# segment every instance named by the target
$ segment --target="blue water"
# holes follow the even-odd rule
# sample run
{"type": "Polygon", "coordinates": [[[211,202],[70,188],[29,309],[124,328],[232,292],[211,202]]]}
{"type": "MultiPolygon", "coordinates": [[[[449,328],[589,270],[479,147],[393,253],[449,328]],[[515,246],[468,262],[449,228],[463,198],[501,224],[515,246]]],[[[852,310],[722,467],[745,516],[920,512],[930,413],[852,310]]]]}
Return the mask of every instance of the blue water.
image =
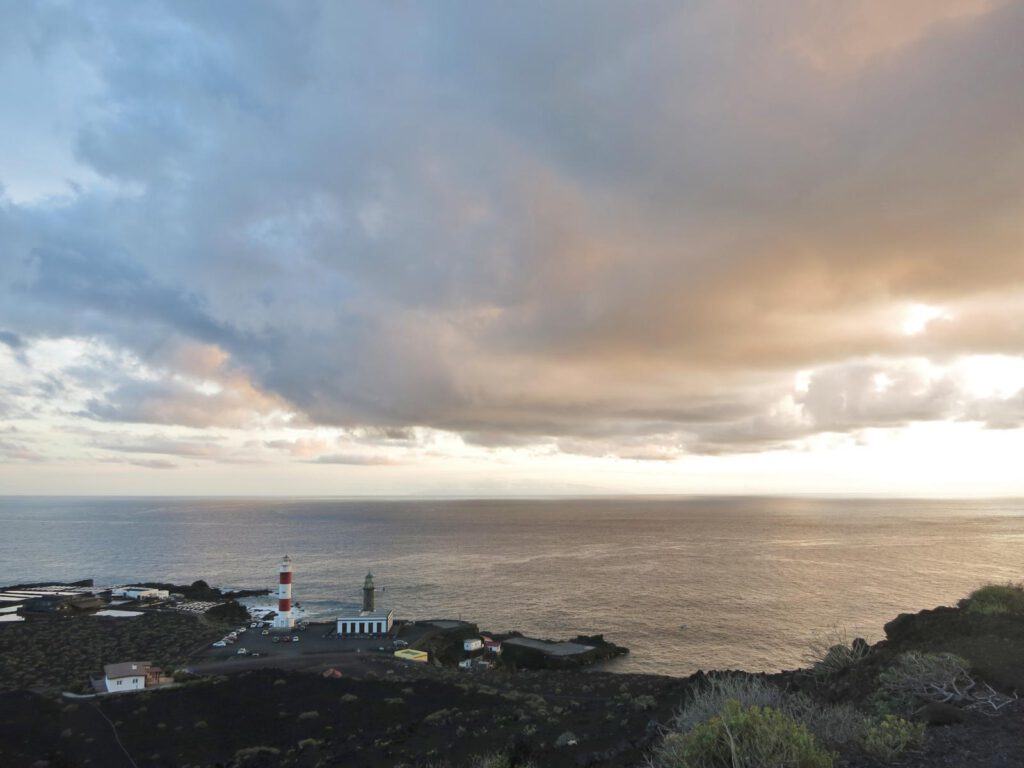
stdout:
{"type": "Polygon", "coordinates": [[[398,618],[461,617],[497,631],[516,629],[545,638],[601,633],[633,650],[612,669],[686,675],[698,669],[729,668],[774,670],[801,665],[809,642],[836,628],[872,641],[882,637],[882,625],[898,613],[952,603],[985,581],[1024,580],[1024,502],[767,499],[752,498],[501,501],[352,501],[299,499],[39,498],[0,497],[0,583],[93,578],[101,585],[146,580],[185,582],[198,578],[226,587],[273,587],[279,556],[290,553],[295,565],[294,595],[314,617],[331,617],[338,609],[358,606],[363,576],[372,568],[379,588],[377,604],[394,608],[398,618]]]}

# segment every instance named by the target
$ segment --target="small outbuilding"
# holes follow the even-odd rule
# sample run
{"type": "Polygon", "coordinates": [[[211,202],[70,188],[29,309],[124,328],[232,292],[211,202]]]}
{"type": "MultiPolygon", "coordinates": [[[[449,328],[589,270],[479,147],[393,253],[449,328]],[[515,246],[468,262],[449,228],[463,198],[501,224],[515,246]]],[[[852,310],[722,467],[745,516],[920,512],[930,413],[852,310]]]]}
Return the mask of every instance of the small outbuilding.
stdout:
{"type": "Polygon", "coordinates": [[[104,670],[104,681],[107,692],[118,692],[139,690],[159,684],[161,680],[161,670],[148,661],[127,662],[105,665],[104,670]]]}
{"type": "Polygon", "coordinates": [[[23,603],[22,608],[23,612],[36,613],[57,613],[66,611],[70,609],[69,599],[65,596],[53,595],[46,595],[29,599],[23,603]]]}
{"type": "Polygon", "coordinates": [[[482,638],[472,638],[468,639],[464,639],[463,646],[465,652],[473,652],[481,650],[484,646],[482,638]]]}

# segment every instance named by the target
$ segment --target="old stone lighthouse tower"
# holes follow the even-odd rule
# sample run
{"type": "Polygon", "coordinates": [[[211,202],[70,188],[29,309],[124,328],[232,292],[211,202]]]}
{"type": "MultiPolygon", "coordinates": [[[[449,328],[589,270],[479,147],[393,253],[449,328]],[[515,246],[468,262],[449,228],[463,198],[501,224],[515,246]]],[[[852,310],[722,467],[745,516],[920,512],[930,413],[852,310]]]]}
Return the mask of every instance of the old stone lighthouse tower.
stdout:
{"type": "Polygon", "coordinates": [[[375,608],[375,587],[372,572],[368,572],[364,582],[363,591],[363,602],[362,611],[367,612],[374,612],[375,608]]]}

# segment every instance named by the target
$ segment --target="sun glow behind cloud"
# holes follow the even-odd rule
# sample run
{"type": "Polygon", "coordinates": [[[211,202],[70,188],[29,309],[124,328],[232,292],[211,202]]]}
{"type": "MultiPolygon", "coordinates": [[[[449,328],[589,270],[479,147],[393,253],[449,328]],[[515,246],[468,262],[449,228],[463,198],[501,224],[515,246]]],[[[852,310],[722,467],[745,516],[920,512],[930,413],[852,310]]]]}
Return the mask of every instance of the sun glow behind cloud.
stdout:
{"type": "Polygon", "coordinates": [[[950,315],[940,308],[922,304],[912,304],[906,311],[904,320],[901,326],[902,333],[908,336],[915,336],[925,332],[929,324],[936,319],[950,320],[954,319],[950,315]]]}

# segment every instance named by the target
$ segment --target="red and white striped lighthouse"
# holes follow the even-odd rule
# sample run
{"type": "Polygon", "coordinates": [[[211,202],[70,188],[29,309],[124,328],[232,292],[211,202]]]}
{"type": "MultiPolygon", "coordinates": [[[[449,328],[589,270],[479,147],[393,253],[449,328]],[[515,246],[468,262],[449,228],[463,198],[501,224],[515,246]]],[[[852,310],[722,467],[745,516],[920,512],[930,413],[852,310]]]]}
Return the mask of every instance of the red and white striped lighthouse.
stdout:
{"type": "Polygon", "coordinates": [[[278,610],[274,622],[274,628],[290,629],[294,624],[291,601],[292,575],[292,568],[290,556],[285,555],[279,565],[278,610]]]}

